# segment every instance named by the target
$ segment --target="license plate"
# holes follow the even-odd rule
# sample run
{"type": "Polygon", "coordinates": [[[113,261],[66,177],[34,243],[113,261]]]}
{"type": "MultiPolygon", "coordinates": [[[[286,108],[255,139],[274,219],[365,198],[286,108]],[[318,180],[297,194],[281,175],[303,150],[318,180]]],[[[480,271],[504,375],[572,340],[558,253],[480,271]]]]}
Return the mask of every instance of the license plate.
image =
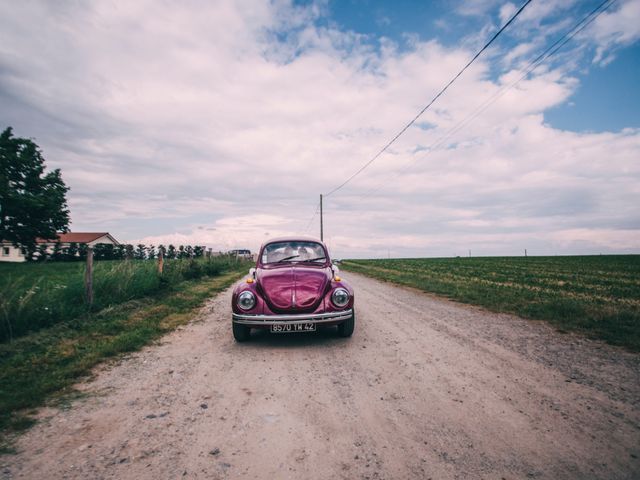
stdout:
{"type": "Polygon", "coordinates": [[[303,332],[316,331],[316,324],[312,323],[307,323],[303,324],[281,324],[271,325],[270,331],[274,333],[280,333],[303,332]]]}

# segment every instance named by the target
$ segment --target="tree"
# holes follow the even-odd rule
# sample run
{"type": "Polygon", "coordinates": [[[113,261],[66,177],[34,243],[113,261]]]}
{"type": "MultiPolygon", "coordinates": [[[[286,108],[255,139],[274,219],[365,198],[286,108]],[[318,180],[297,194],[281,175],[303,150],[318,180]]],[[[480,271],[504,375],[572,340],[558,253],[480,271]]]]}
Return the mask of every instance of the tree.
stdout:
{"type": "Polygon", "coordinates": [[[126,255],[125,249],[125,245],[121,244],[115,246],[114,251],[114,258],[117,259],[124,259],[126,255]]]}
{"type": "Polygon", "coordinates": [[[64,256],[61,247],[61,243],[57,240],[55,244],[54,243],[54,248],[50,258],[54,261],[58,261],[62,260],[64,256]]]}
{"type": "Polygon", "coordinates": [[[112,260],[115,258],[114,251],[114,245],[110,244],[97,244],[93,246],[94,252],[94,260],[112,260]]]}
{"type": "Polygon", "coordinates": [[[66,251],[66,260],[69,261],[75,261],[79,258],[77,258],[78,254],[78,244],[73,242],[69,244],[69,246],[66,251]]]}
{"type": "Polygon", "coordinates": [[[138,244],[134,254],[134,258],[140,260],[144,260],[146,257],[146,248],[144,244],[138,244]]]}
{"type": "Polygon", "coordinates": [[[103,246],[103,258],[106,260],[112,260],[116,259],[115,251],[114,246],[113,244],[102,244],[103,246]]]}
{"type": "Polygon", "coordinates": [[[78,246],[78,259],[82,261],[86,260],[87,256],[88,245],[85,243],[80,243],[78,246]]]}
{"type": "Polygon", "coordinates": [[[66,194],[69,189],[64,183],[59,168],[45,174],[45,161],[39,148],[32,140],[14,137],[12,133],[12,128],[8,127],[0,135],[0,241],[7,241],[18,247],[24,247],[27,252],[26,259],[31,259],[36,249],[36,241],[38,237],[46,239],[56,239],[58,231],[66,232],[70,221],[66,198],[66,194]]]}
{"type": "MultiPolygon", "coordinates": [[[[46,244],[39,244],[35,250],[36,252],[37,250],[37,255],[35,258],[36,261],[43,262],[47,260],[48,260],[49,256],[46,244]]],[[[32,252],[31,256],[27,257],[29,261],[34,258],[32,252]]]]}
{"type": "Polygon", "coordinates": [[[174,246],[175,245],[170,244],[168,247],[166,256],[168,259],[172,259],[176,258],[176,250],[174,246]]]}

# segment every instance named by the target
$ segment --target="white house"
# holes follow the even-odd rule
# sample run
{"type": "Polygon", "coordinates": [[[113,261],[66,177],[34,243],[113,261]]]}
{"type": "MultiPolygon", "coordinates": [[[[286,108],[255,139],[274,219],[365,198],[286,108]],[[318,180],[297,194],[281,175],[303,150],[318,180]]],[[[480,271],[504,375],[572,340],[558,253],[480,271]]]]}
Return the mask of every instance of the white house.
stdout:
{"type": "Polygon", "coordinates": [[[21,262],[25,261],[25,252],[23,248],[16,248],[11,244],[6,242],[2,242],[0,249],[0,261],[7,262],[21,262]]]}
{"type": "MultiPolygon", "coordinates": [[[[91,246],[98,244],[108,244],[119,245],[119,242],[107,232],[69,232],[67,233],[59,233],[56,240],[42,239],[37,239],[36,242],[39,245],[46,245],[49,253],[53,252],[54,247],[56,243],[60,243],[61,248],[68,247],[71,243],[84,244],[91,246]]],[[[25,255],[24,248],[18,248],[14,246],[9,242],[2,242],[0,249],[0,261],[17,262],[22,262],[26,260],[25,255]]]]}

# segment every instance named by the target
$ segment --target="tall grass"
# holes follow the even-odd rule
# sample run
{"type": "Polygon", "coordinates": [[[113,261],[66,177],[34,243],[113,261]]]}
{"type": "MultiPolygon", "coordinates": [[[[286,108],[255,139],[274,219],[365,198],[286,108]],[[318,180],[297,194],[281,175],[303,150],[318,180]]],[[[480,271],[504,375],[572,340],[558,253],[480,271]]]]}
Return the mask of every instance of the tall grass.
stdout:
{"type": "Polygon", "coordinates": [[[95,312],[121,303],[167,289],[185,280],[195,279],[205,276],[215,276],[237,265],[237,260],[229,255],[207,258],[166,260],[163,275],[158,275],[156,262],[145,260],[106,261],[96,262],[94,266],[94,302],[90,309],[86,303],[84,287],[84,266],[77,264],[67,265],[58,263],[36,264],[0,265],[0,341],[6,341],[37,330],[51,326],[65,319],[75,318],[91,311],[95,312]]]}

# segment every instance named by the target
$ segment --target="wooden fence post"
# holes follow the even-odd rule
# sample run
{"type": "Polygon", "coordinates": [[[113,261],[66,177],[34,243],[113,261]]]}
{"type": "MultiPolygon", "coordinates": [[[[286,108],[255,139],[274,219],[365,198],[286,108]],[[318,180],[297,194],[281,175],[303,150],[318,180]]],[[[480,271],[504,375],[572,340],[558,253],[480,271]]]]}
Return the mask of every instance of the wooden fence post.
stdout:
{"type": "Polygon", "coordinates": [[[85,278],[85,291],[87,304],[91,307],[93,303],[93,247],[88,246],[87,251],[86,265],[85,278]]]}
{"type": "Polygon", "coordinates": [[[163,255],[163,249],[159,249],[158,258],[158,273],[161,277],[163,273],[164,260],[163,255]]]}

